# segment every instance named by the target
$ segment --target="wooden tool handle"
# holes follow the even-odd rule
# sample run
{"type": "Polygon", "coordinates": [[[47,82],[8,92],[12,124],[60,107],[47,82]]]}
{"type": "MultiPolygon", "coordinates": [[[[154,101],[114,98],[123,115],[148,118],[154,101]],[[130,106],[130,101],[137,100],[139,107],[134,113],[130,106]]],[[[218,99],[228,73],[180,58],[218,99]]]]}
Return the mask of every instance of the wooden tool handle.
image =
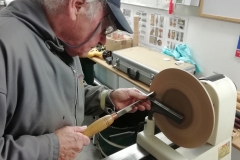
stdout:
{"type": "Polygon", "coordinates": [[[110,126],[114,121],[114,120],[118,118],[116,113],[114,113],[110,115],[107,115],[99,119],[94,122],[89,126],[87,128],[83,133],[85,135],[89,137],[91,137],[96,134],[100,132],[110,126]]]}
{"type": "Polygon", "coordinates": [[[239,102],[240,104],[240,91],[238,95],[237,93],[237,102],[239,102]]]}
{"type": "Polygon", "coordinates": [[[240,95],[240,91],[237,91],[237,94],[240,95]]]}
{"type": "Polygon", "coordinates": [[[237,107],[236,105],[237,110],[240,110],[240,103],[238,101],[237,103],[237,107]]]}

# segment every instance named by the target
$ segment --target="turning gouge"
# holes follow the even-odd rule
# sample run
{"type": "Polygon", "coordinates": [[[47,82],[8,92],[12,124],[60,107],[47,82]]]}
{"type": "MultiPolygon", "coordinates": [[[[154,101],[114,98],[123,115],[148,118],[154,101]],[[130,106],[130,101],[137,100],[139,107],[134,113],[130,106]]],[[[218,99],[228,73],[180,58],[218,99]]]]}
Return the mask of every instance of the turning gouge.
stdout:
{"type": "Polygon", "coordinates": [[[110,126],[114,121],[115,120],[125,114],[131,111],[135,106],[136,105],[142,103],[155,96],[155,94],[156,93],[152,92],[148,94],[146,99],[140,100],[137,101],[122,109],[117,112],[114,113],[110,115],[107,115],[97,120],[87,127],[87,129],[82,133],[85,135],[89,137],[91,137],[96,134],[100,132],[110,126]]]}

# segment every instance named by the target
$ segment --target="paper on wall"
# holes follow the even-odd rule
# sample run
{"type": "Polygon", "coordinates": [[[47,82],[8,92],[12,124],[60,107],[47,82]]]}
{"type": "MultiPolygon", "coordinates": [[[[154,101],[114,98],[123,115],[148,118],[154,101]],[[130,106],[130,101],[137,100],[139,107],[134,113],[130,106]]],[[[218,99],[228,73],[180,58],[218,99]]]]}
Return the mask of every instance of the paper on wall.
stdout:
{"type": "Polygon", "coordinates": [[[149,34],[148,44],[152,46],[158,47],[160,50],[163,46],[164,40],[166,29],[166,21],[167,17],[163,15],[155,13],[151,13],[149,19],[149,24],[148,22],[149,27],[148,36],[149,34]]]}
{"type": "Polygon", "coordinates": [[[132,8],[124,6],[122,9],[123,13],[127,20],[131,25],[132,29],[133,27],[133,18],[136,14],[140,17],[139,22],[139,44],[142,45],[152,48],[154,48],[157,50],[162,50],[162,48],[166,46],[167,47],[171,49],[174,49],[177,44],[181,44],[185,43],[186,39],[188,22],[188,17],[171,15],[164,13],[159,13],[156,11],[146,10],[142,8],[138,7],[140,8],[135,7],[135,10],[132,8]]]}
{"type": "Polygon", "coordinates": [[[154,8],[166,10],[170,9],[169,8],[169,0],[123,0],[120,2],[134,5],[144,6],[154,8]]]}
{"type": "Polygon", "coordinates": [[[121,8],[123,14],[130,26],[133,28],[133,21],[132,10],[127,8],[121,8]]]}
{"type": "Polygon", "coordinates": [[[165,45],[167,48],[174,49],[177,44],[181,44],[185,42],[186,38],[188,22],[188,18],[187,17],[171,16],[167,19],[167,32],[165,41],[166,43],[165,45]]]}
{"type": "Polygon", "coordinates": [[[194,6],[199,6],[200,0],[191,0],[191,5],[194,6]]]}
{"type": "Polygon", "coordinates": [[[162,50],[163,47],[168,47],[166,48],[174,49],[177,44],[181,44],[185,43],[186,39],[187,30],[188,22],[188,18],[183,16],[179,17],[174,16],[166,14],[160,14],[152,12],[153,13],[149,12],[149,21],[148,26],[149,28],[147,34],[148,32],[148,40],[147,44],[148,46],[156,48],[158,50],[162,50]]]}
{"type": "Polygon", "coordinates": [[[176,4],[190,5],[195,6],[199,6],[199,4],[200,0],[176,0],[176,4]]]}
{"type": "Polygon", "coordinates": [[[135,15],[139,16],[139,43],[147,44],[145,43],[147,43],[148,27],[148,12],[147,12],[143,10],[136,10],[135,13],[135,15]]]}
{"type": "Polygon", "coordinates": [[[158,0],[157,3],[157,7],[158,9],[169,10],[169,1],[171,0],[158,0]]]}

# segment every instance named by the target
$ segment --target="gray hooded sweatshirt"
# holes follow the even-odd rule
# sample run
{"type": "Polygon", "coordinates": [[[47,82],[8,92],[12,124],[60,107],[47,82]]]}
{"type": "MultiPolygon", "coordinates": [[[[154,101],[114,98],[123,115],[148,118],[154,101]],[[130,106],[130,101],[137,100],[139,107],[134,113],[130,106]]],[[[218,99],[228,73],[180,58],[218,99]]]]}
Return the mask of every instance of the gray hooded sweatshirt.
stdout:
{"type": "Polygon", "coordinates": [[[81,125],[84,115],[94,115],[101,114],[103,111],[99,105],[100,101],[99,95],[108,88],[103,86],[99,87],[88,86],[83,80],[84,77],[78,56],[73,58],[66,53],[53,32],[46,18],[41,6],[37,1],[29,0],[17,0],[12,2],[9,6],[0,11],[0,159],[25,160],[45,160],[58,159],[59,151],[59,142],[57,136],[53,133],[58,129],[67,126],[81,125]]]}

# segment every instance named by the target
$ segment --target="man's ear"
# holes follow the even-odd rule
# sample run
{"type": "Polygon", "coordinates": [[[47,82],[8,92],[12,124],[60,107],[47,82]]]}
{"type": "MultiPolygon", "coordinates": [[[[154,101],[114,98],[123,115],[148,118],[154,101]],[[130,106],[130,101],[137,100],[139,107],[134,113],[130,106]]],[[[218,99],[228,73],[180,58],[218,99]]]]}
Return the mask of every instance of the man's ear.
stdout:
{"type": "Polygon", "coordinates": [[[84,4],[85,6],[86,0],[69,0],[68,5],[69,16],[72,20],[76,20],[78,15],[80,12],[80,10],[83,6],[84,4]]]}

